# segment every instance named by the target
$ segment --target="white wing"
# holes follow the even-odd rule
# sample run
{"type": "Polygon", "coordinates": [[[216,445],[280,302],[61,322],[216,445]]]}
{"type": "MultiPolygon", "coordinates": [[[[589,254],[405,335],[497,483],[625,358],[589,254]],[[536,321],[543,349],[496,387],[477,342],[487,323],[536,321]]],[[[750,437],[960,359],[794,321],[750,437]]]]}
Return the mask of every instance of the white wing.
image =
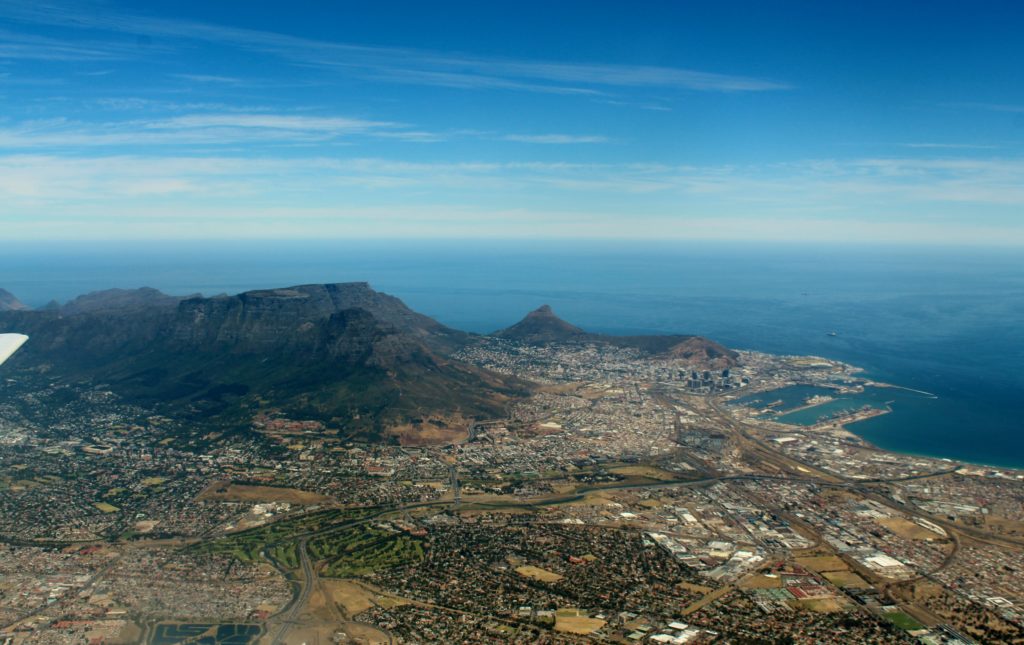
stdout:
{"type": "Polygon", "coordinates": [[[28,340],[28,336],[20,334],[0,334],[0,364],[2,364],[12,355],[28,340]]]}

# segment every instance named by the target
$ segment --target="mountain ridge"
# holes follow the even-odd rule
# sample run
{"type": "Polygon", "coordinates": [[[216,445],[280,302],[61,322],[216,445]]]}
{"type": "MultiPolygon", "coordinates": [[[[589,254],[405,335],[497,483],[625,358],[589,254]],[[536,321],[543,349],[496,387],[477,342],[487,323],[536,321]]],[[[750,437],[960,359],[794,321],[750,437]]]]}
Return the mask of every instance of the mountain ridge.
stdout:
{"type": "Polygon", "coordinates": [[[0,329],[30,333],[34,339],[31,350],[18,357],[20,365],[52,365],[63,375],[106,383],[116,392],[132,400],[237,424],[269,405],[300,418],[315,418],[334,423],[363,436],[380,438],[388,425],[427,415],[456,414],[467,419],[500,416],[508,402],[526,393],[524,383],[450,358],[451,350],[469,336],[410,309],[396,297],[376,292],[367,283],[339,283],[247,291],[233,296],[183,297],[170,307],[166,295],[152,290],[141,295],[155,306],[97,307],[68,314],[62,310],[6,312],[0,316],[0,329]]]}
{"type": "Polygon", "coordinates": [[[649,354],[689,360],[696,365],[711,367],[730,367],[736,365],[737,353],[712,340],[696,335],[638,335],[620,336],[588,332],[559,318],[550,306],[546,304],[527,314],[523,319],[509,327],[494,332],[489,336],[536,345],[556,343],[587,342],[639,349],[649,354]]]}
{"type": "Polygon", "coordinates": [[[19,311],[28,310],[29,308],[10,292],[0,287],[0,312],[7,311],[19,311]]]}

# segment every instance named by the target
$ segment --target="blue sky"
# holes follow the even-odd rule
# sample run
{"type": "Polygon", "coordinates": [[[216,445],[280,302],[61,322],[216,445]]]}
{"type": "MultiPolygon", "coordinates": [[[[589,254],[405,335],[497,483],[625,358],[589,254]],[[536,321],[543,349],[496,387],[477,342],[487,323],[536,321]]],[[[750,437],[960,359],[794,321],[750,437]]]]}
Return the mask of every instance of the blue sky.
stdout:
{"type": "Polygon", "coordinates": [[[11,239],[292,238],[568,238],[1024,244],[1024,6],[1014,2],[930,3],[854,2],[436,2],[35,2],[0,0],[0,224],[11,239]]]}

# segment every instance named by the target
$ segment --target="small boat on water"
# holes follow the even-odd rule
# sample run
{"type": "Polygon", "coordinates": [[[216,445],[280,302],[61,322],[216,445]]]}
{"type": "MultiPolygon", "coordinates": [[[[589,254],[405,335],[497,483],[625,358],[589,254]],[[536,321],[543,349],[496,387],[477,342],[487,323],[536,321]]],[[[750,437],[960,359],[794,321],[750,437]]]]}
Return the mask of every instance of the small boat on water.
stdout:
{"type": "Polygon", "coordinates": [[[831,337],[835,337],[839,334],[835,331],[830,331],[826,333],[828,334],[827,335],[831,337]]]}

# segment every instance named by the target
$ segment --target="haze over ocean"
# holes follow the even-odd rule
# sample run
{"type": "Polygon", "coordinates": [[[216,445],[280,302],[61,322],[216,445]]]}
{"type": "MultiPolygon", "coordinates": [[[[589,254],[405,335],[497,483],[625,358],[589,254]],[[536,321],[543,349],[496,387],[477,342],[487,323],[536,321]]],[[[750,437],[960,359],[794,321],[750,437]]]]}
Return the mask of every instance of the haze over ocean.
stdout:
{"type": "Polygon", "coordinates": [[[706,244],[512,243],[446,241],[442,242],[301,242],[22,244],[0,257],[0,286],[35,308],[100,288],[153,286],[171,294],[239,292],[250,289],[318,282],[365,281],[450,326],[485,333],[514,323],[528,311],[547,302],[562,317],[589,330],[612,333],[665,332],[702,334],[736,348],[793,354],[815,354],[854,363],[879,380],[936,393],[937,400],[893,392],[894,413],[850,426],[853,430],[885,449],[994,465],[1024,467],[1024,252],[1016,250],[842,246],[706,244]]]}

